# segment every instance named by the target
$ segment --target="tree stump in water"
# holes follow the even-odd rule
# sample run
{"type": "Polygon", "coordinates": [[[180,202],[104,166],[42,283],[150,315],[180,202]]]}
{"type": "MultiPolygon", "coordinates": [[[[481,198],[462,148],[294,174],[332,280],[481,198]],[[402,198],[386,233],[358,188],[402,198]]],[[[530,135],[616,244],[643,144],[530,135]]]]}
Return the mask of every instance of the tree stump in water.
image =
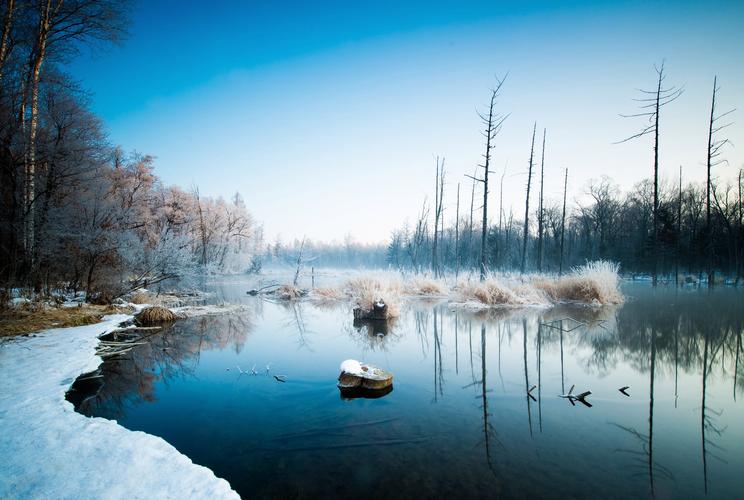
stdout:
{"type": "Polygon", "coordinates": [[[378,300],[373,303],[371,310],[366,310],[360,307],[353,308],[354,320],[379,320],[384,321],[390,318],[387,304],[385,304],[382,300],[378,300]]]}
{"type": "Polygon", "coordinates": [[[354,360],[347,360],[341,363],[338,387],[343,391],[354,389],[383,390],[392,386],[393,378],[393,374],[380,368],[354,360]]]}

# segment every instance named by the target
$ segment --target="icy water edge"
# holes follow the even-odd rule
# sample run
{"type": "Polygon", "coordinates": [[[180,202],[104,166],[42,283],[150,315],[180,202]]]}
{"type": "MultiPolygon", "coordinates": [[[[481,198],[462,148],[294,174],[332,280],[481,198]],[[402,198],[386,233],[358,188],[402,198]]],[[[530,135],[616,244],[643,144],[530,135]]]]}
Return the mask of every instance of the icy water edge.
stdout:
{"type": "Polygon", "coordinates": [[[620,307],[462,311],[437,302],[412,302],[389,328],[353,323],[348,305],[318,307],[308,303],[275,304],[246,296],[244,284],[213,285],[216,299],[247,304],[244,313],[181,320],[122,359],[105,361],[98,384],[77,383],[69,396],[80,413],[114,419],[126,427],[163,437],[191,459],[226,479],[243,498],[455,497],[628,498],[736,498],[744,487],[744,433],[742,335],[744,328],[744,293],[734,289],[700,290],[624,285],[627,302],[620,307]],[[395,373],[394,391],[378,399],[342,399],[336,386],[339,363],[348,358],[365,360],[395,373]],[[575,385],[574,394],[591,391],[584,402],[561,398],[575,385]],[[286,375],[284,383],[273,376],[286,375]]]}

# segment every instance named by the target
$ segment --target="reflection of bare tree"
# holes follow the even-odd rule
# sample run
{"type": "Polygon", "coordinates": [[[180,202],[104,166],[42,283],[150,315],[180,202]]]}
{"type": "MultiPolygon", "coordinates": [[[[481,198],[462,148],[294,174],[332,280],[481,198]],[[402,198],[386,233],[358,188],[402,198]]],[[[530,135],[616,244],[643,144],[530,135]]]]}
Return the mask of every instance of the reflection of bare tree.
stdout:
{"type": "Polygon", "coordinates": [[[523,318],[522,322],[523,326],[523,351],[524,369],[526,398],[527,408],[527,412],[530,435],[531,437],[533,434],[532,424],[531,417],[531,405],[530,390],[528,373],[527,356],[527,319],[523,318]]]}
{"type": "Polygon", "coordinates": [[[655,498],[655,474],[658,474],[669,479],[673,478],[671,471],[660,464],[654,461],[653,454],[654,398],[654,390],[656,363],[656,332],[652,327],[650,331],[649,392],[648,421],[648,434],[644,434],[632,428],[626,427],[619,424],[612,424],[634,436],[641,444],[641,451],[637,451],[625,449],[619,449],[615,451],[627,453],[635,457],[632,467],[641,469],[637,474],[647,473],[649,478],[650,496],[655,498]]]}
{"type": "Polygon", "coordinates": [[[297,343],[299,349],[306,349],[311,352],[313,352],[310,342],[310,335],[312,332],[307,329],[304,314],[302,302],[298,300],[291,300],[289,301],[275,301],[276,304],[284,308],[289,314],[284,323],[284,327],[293,330],[297,333],[297,343]]]}
{"type": "Polygon", "coordinates": [[[442,366],[442,359],[441,344],[439,334],[441,330],[441,315],[439,315],[440,322],[438,327],[438,309],[435,305],[433,309],[433,324],[434,346],[434,402],[437,402],[438,396],[443,396],[443,384],[444,382],[442,366]]]}
{"type": "Polygon", "coordinates": [[[542,337],[542,323],[538,321],[537,340],[537,360],[538,382],[537,386],[538,392],[538,411],[539,429],[542,434],[542,422],[541,399],[541,387],[542,389],[541,380],[541,351],[542,345],[541,346],[542,337]]]}
{"type": "Polygon", "coordinates": [[[487,464],[492,473],[496,475],[492,461],[491,455],[490,442],[491,438],[495,438],[499,443],[495,428],[489,421],[488,401],[487,396],[488,391],[487,386],[486,355],[486,327],[484,322],[481,327],[481,378],[480,382],[481,386],[481,401],[483,416],[483,424],[484,440],[487,464]]]}
{"type": "Polygon", "coordinates": [[[230,346],[239,351],[253,328],[253,319],[248,313],[237,315],[205,316],[177,322],[154,334],[149,334],[146,341],[134,346],[126,355],[106,359],[94,375],[87,374],[79,378],[68,393],[68,398],[76,405],[76,410],[86,415],[95,415],[110,418],[120,418],[127,406],[156,399],[156,383],[168,384],[173,379],[193,376],[199,362],[202,349],[223,349],[230,346]]]}
{"type": "Polygon", "coordinates": [[[739,367],[740,366],[739,361],[739,355],[741,350],[742,344],[741,333],[736,333],[736,349],[735,353],[734,374],[733,395],[734,401],[736,401],[737,387],[737,382],[739,367]]]}
{"type": "Polygon", "coordinates": [[[702,365],[702,386],[701,409],[701,445],[704,483],[704,490],[707,495],[708,489],[708,455],[725,463],[724,459],[710,450],[710,447],[723,452],[723,448],[716,444],[707,434],[708,432],[712,433],[717,437],[721,437],[725,429],[720,427],[715,419],[721,416],[722,411],[717,411],[708,407],[706,399],[707,395],[707,383],[708,375],[712,370],[716,355],[720,346],[713,349],[709,349],[709,335],[706,334],[704,340],[704,349],[702,365]]]}

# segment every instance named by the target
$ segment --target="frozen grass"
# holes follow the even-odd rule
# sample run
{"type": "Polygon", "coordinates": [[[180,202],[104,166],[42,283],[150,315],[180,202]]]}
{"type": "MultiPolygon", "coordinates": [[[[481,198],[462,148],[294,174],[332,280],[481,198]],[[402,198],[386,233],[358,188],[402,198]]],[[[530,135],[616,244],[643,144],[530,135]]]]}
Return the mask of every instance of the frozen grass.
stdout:
{"type": "Polygon", "coordinates": [[[148,292],[144,291],[137,291],[133,292],[129,298],[129,302],[139,305],[146,304],[153,304],[155,297],[148,292]]]}
{"type": "Polygon", "coordinates": [[[376,302],[383,302],[387,307],[387,316],[391,318],[397,317],[400,313],[401,289],[401,283],[397,280],[385,280],[370,276],[360,276],[348,280],[342,287],[341,290],[345,296],[353,300],[355,303],[363,312],[368,313],[372,311],[376,302]]]}
{"type": "Polygon", "coordinates": [[[596,261],[588,263],[583,266],[573,269],[570,275],[553,279],[541,277],[533,279],[534,287],[545,292],[553,302],[576,302],[588,304],[603,305],[618,304],[623,302],[623,297],[619,290],[618,265],[607,261],[596,261]]]}
{"type": "Polygon", "coordinates": [[[282,300],[293,300],[298,299],[305,295],[305,292],[301,289],[293,285],[289,284],[285,284],[277,288],[273,293],[276,297],[282,300]]]}
{"type": "Polygon", "coordinates": [[[446,289],[446,285],[433,279],[420,277],[414,277],[403,282],[403,292],[408,295],[433,296],[442,296],[447,294],[446,289]]]}
{"type": "Polygon", "coordinates": [[[157,325],[161,323],[172,322],[180,318],[179,316],[169,309],[159,306],[154,306],[150,307],[146,307],[135,316],[137,323],[143,326],[148,326],[157,325]]]}
{"type": "Polygon", "coordinates": [[[365,273],[349,278],[340,285],[317,288],[310,295],[318,303],[334,301],[350,300],[365,311],[370,311],[376,301],[383,300],[397,317],[405,298],[448,298],[453,305],[476,308],[497,307],[549,306],[560,303],[578,303],[592,305],[608,305],[622,303],[623,298],[619,290],[618,265],[604,261],[596,261],[574,269],[566,276],[505,274],[491,277],[481,283],[474,275],[454,283],[450,278],[433,279],[428,277],[404,275],[387,271],[365,273]]]}

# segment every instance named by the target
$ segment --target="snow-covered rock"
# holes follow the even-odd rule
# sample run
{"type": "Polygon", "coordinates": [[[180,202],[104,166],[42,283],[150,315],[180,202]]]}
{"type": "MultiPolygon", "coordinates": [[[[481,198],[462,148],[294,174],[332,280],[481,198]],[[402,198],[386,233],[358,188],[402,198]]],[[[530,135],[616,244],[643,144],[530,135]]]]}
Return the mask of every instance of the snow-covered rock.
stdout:
{"type": "Polygon", "coordinates": [[[0,343],[0,378],[3,382],[0,400],[0,498],[69,498],[82,499],[135,498],[239,498],[225,480],[217,478],[211,470],[196,464],[161,438],[123,428],[114,421],[101,418],[88,418],[74,411],[73,405],[65,399],[65,393],[78,375],[95,370],[102,360],[94,354],[99,335],[113,329],[130,315],[107,316],[102,323],[72,328],[47,330],[33,336],[10,339],[0,343]]]}

